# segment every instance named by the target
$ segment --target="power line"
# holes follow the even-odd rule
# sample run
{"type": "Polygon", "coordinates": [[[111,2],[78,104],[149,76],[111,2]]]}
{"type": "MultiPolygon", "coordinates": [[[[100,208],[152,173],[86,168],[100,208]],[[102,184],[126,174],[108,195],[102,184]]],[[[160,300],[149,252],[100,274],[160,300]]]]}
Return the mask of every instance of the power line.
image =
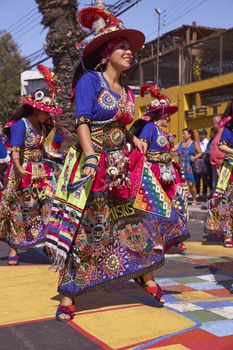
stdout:
{"type": "MultiPolygon", "coordinates": [[[[9,34],[14,40],[15,41],[22,37],[29,32],[36,26],[34,25],[38,25],[40,23],[35,23],[36,20],[40,18],[41,18],[41,14],[34,19],[32,20],[24,26],[19,29],[14,33],[15,28],[13,31],[9,31],[5,30],[2,34],[3,37],[5,34],[9,34]],[[19,33],[25,28],[32,24],[33,22],[33,26],[32,26],[28,29],[22,33],[18,36],[15,36],[19,33]]],[[[34,16],[38,14],[38,12],[33,15],[33,16],[28,19],[30,19],[34,16]]],[[[27,21],[29,20],[27,20],[20,24],[21,25],[27,21]]],[[[3,44],[1,44],[0,47],[3,47],[3,44]]]]}
{"type": "Polygon", "coordinates": [[[170,24],[176,21],[181,18],[185,15],[198,7],[207,1],[208,0],[202,0],[200,3],[188,10],[179,16],[177,17],[173,20],[167,23],[164,27],[166,27],[170,24]]]}
{"type": "MultiPolygon", "coordinates": [[[[22,37],[26,34],[30,32],[31,30],[35,28],[35,23],[33,23],[33,25],[27,30],[22,33],[18,36],[13,39],[16,40],[17,40],[22,37]]],[[[38,22],[36,25],[39,24],[38,22]]]]}
{"type": "Polygon", "coordinates": [[[168,13],[172,11],[176,11],[177,7],[179,10],[184,4],[185,6],[185,2],[187,5],[187,0],[181,0],[179,1],[179,5],[178,6],[177,1],[173,1],[175,2],[169,7],[169,6],[163,11],[167,13],[168,13]]]}
{"type": "Polygon", "coordinates": [[[17,26],[17,24],[21,22],[24,18],[28,17],[30,14],[36,10],[38,12],[37,8],[33,8],[35,9],[31,10],[27,13],[21,18],[16,22],[6,29],[6,31],[10,31],[10,29],[11,29],[16,26],[17,26]]]}
{"type": "MultiPolygon", "coordinates": [[[[122,14],[127,11],[141,1],[143,0],[124,0],[122,1],[117,1],[119,2],[117,3],[122,2],[126,5],[128,3],[132,1],[134,1],[133,4],[130,5],[120,12],[115,15],[118,16],[122,14]]],[[[39,64],[44,62],[51,58],[47,56],[47,57],[42,58],[42,59],[35,63],[30,65],[29,68],[30,70],[39,64]]],[[[0,84],[3,84],[21,74],[22,72],[23,71],[19,71],[19,72],[8,78],[2,81],[0,81],[0,84]]],[[[40,51],[39,49],[38,51],[37,51],[33,53],[26,57],[28,57],[32,56],[36,53],[40,51]]],[[[82,39],[84,39],[89,36],[91,35],[89,34],[88,34],[82,39]]],[[[43,50],[44,52],[44,49],[40,49],[43,50]]],[[[122,5],[124,4],[119,4],[122,5]]]]}
{"type": "Polygon", "coordinates": [[[11,34],[14,35],[20,32],[25,28],[30,25],[30,24],[34,22],[38,19],[41,18],[41,14],[35,18],[32,18],[36,15],[38,15],[38,13],[35,13],[34,15],[30,17],[27,21],[24,22],[27,22],[28,20],[32,20],[31,21],[23,26],[19,29],[18,28],[15,32],[15,29],[11,31],[11,34]]]}
{"type": "Polygon", "coordinates": [[[174,11],[170,16],[168,13],[168,17],[174,18],[175,16],[173,15],[179,16],[182,12],[183,14],[183,11],[189,10],[190,7],[192,6],[192,7],[197,4],[200,0],[192,0],[191,3],[185,4],[180,8],[176,8],[174,11]]]}
{"type": "MultiPolygon", "coordinates": [[[[167,27],[170,24],[176,21],[184,16],[188,13],[195,9],[207,1],[208,0],[202,0],[200,3],[196,4],[196,6],[191,7],[191,8],[179,15],[175,18],[170,21],[163,26],[163,28],[167,27]]],[[[157,33],[155,32],[157,31],[152,31],[154,32],[149,33],[146,38],[147,39],[152,35],[157,33]]],[[[197,0],[199,1],[201,0],[197,0]]]]}

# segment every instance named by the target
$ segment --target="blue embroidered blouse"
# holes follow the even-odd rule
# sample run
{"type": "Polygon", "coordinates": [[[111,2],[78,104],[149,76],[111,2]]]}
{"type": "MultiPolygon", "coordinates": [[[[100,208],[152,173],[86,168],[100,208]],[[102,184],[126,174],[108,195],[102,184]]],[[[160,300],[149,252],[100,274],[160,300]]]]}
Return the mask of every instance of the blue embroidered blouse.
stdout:
{"type": "Polygon", "coordinates": [[[145,139],[147,141],[148,145],[148,150],[160,151],[164,151],[165,147],[166,148],[166,150],[169,145],[167,137],[163,134],[163,132],[159,130],[159,128],[153,123],[155,122],[148,122],[143,128],[139,136],[139,138],[145,139]]]}
{"type": "Polygon", "coordinates": [[[88,117],[91,121],[105,121],[111,119],[116,113],[118,109],[121,96],[117,93],[111,90],[107,81],[101,73],[96,72],[92,71],[88,71],[80,78],[76,86],[75,95],[75,114],[77,119],[82,116],[88,117]]]}
{"type": "Polygon", "coordinates": [[[19,119],[16,123],[11,126],[11,132],[10,143],[11,147],[15,146],[20,147],[24,145],[24,141],[25,137],[26,128],[25,124],[22,119],[19,119]]]}
{"type": "Polygon", "coordinates": [[[233,132],[227,128],[224,128],[224,129],[221,136],[220,141],[220,143],[223,143],[232,148],[233,146],[233,132]]]}
{"type": "Polygon", "coordinates": [[[7,151],[3,144],[1,138],[0,141],[0,158],[2,159],[7,157],[7,151]]]}

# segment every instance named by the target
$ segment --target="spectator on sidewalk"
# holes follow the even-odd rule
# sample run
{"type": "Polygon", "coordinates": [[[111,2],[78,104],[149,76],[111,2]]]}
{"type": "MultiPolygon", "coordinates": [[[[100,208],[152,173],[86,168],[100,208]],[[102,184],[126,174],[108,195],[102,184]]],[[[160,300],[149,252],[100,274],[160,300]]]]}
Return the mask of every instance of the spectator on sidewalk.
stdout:
{"type": "Polygon", "coordinates": [[[177,146],[176,144],[175,148],[178,152],[179,162],[183,170],[186,182],[188,183],[190,194],[191,192],[192,200],[192,204],[195,205],[197,204],[196,199],[196,189],[193,168],[194,170],[194,165],[198,159],[202,156],[202,153],[199,144],[195,140],[195,138],[193,130],[189,128],[186,128],[182,130],[183,141],[181,141],[177,146]]]}
{"type": "MultiPolygon", "coordinates": [[[[200,196],[201,182],[202,179],[202,192],[203,196],[207,196],[208,181],[207,174],[207,167],[206,169],[204,158],[201,159],[199,159],[199,164],[200,172],[196,172],[194,171],[195,182],[197,191],[197,196],[200,196]]],[[[203,155],[206,151],[209,140],[207,137],[207,133],[206,129],[200,129],[198,133],[198,143],[202,152],[203,155]]]]}
{"type": "Polygon", "coordinates": [[[212,169],[212,184],[213,190],[216,186],[217,182],[221,165],[222,165],[225,155],[219,148],[219,144],[220,140],[223,130],[218,124],[221,118],[220,116],[214,116],[212,122],[213,128],[217,128],[217,133],[211,143],[210,148],[210,161],[212,169]]]}

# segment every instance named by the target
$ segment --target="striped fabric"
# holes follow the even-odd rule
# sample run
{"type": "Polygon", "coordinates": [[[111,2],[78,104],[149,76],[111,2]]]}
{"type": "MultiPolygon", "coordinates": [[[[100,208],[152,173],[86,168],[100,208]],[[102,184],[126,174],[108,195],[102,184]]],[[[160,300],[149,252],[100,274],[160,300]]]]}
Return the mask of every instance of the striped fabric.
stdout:
{"type": "Polygon", "coordinates": [[[47,237],[45,247],[52,259],[55,270],[59,270],[63,268],[66,259],[79,224],[91,187],[93,180],[91,177],[88,182],[84,180],[78,188],[78,189],[72,192],[68,192],[67,188],[68,184],[75,182],[81,179],[81,167],[84,162],[85,155],[81,152],[73,147],[71,147],[67,155],[65,163],[59,179],[56,194],[53,199],[53,202],[50,220],[47,230],[47,237]],[[78,202],[79,208],[77,205],[78,202]]]}

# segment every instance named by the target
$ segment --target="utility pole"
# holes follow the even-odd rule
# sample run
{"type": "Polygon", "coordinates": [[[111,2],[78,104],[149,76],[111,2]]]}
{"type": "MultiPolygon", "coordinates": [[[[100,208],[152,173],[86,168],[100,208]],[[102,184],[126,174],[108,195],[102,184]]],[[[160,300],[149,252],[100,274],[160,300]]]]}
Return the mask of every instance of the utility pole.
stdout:
{"type": "Polygon", "coordinates": [[[96,8],[97,7],[104,8],[105,7],[104,2],[104,0],[96,0],[95,3],[96,8]]]}
{"type": "Polygon", "coordinates": [[[156,64],[156,80],[158,86],[159,84],[159,62],[160,46],[160,20],[161,10],[159,8],[155,8],[155,11],[158,15],[158,30],[157,43],[157,47],[156,64]]]}

